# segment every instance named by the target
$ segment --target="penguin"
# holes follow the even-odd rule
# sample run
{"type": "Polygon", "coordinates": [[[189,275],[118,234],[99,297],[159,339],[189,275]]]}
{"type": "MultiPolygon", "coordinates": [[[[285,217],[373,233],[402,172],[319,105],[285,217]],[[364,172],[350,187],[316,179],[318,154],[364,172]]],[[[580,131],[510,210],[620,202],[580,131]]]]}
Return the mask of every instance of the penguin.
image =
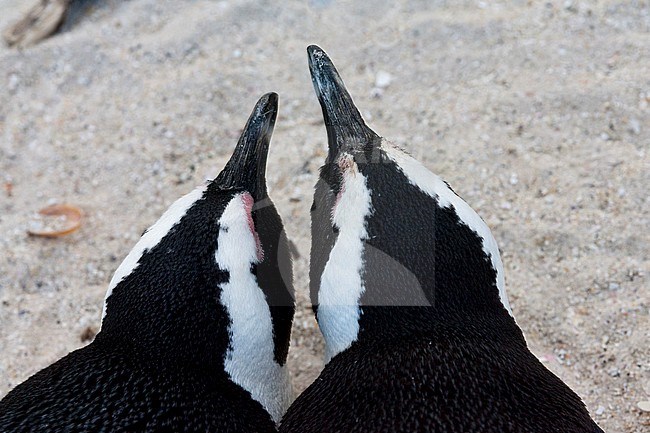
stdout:
{"type": "Polygon", "coordinates": [[[291,405],[279,427],[282,432],[334,432],[549,433],[553,432],[594,433],[603,431],[592,421],[581,399],[557,377],[547,370],[531,352],[513,316],[504,287],[503,268],[497,245],[487,225],[441,178],[367,127],[330,58],[317,46],[308,47],[310,74],[322,109],[328,137],[328,153],[315,188],[312,210],[312,237],[310,275],[310,292],[316,317],[326,345],[326,365],[318,378],[291,405]]]}
{"type": "Polygon", "coordinates": [[[30,432],[275,432],[277,423],[291,402],[292,393],[286,363],[294,311],[292,269],[287,238],[279,215],[267,193],[265,174],[268,149],[277,113],[277,93],[268,93],[259,100],[250,116],[232,156],[218,176],[178,200],[146,231],[115,272],[107,292],[101,329],[92,343],[69,354],[16,387],[0,403],[0,432],[30,432]]]}

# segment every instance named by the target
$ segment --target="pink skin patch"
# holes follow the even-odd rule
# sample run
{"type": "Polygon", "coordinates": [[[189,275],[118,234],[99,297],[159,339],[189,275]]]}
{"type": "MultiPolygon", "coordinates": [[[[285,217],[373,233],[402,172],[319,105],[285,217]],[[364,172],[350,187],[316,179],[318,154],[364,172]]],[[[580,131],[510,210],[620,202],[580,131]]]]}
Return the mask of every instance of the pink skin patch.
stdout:
{"type": "Polygon", "coordinates": [[[248,193],[242,193],[241,197],[247,216],[248,225],[251,232],[255,239],[256,245],[257,256],[258,262],[262,262],[264,258],[264,253],[258,233],[256,231],[254,222],[252,218],[252,208],[254,204],[254,200],[252,196],[248,193]]]}
{"type": "MultiPolygon", "coordinates": [[[[345,177],[346,172],[355,168],[354,161],[351,155],[344,154],[338,161],[338,165],[343,177],[345,177]]],[[[342,196],[345,191],[345,182],[343,181],[341,185],[341,188],[336,198],[335,203],[331,211],[331,218],[333,219],[340,200],[342,196]]]]}

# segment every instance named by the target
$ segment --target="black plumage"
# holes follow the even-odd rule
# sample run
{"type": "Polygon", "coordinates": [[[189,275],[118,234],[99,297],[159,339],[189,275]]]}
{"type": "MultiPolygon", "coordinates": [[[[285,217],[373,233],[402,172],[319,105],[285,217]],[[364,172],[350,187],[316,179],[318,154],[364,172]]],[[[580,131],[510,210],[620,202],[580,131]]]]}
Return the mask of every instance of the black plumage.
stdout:
{"type": "MultiPolygon", "coordinates": [[[[319,320],[318,302],[322,276],[340,233],[332,218],[340,193],[345,190],[344,171],[351,170],[349,177],[363,176],[371,199],[371,209],[365,217],[361,275],[363,290],[359,300],[358,333],[348,348],[333,356],[317,379],[292,405],[282,420],[280,431],[296,433],[325,432],[546,433],[556,432],[593,433],[603,432],[591,419],[580,398],[542,365],[528,349],[522,333],[500,298],[495,267],[480,235],[461,219],[457,209],[414,184],[383,147],[382,140],[366,126],[330,60],[320,48],[311,45],[308,50],[313,83],[323,111],[329,139],[329,153],[317,184],[312,208],[311,297],[319,320]]],[[[338,306],[329,304],[329,314],[338,306]]]]}
{"type": "Polygon", "coordinates": [[[106,312],[101,331],[90,345],[73,352],[16,387],[0,403],[0,433],[70,432],[276,432],[275,423],[262,405],[244,388],[233,382],[224,368],[224,359],[231,343],[229,332],[231,321],[226,307],[220,303],[221,287],[230,277],[227,271],[219,268],[214,254],[219,247],[220,218],[228,203],[238,194],[249,193],[255,202],[251,217],[264,251],[264,260],[252,266],[252,271],[269,305],[273,328],[274,359],[280,365],[285,365],[294,310],[291,263],[286,236],[279,216],[266,191],[265,178],[266,155],[277,112],[277,94],[267,94],[260,99],[250,117],[230,162],[173,227],[157,244],[144,252],[136,268],[122,279],[107,299],[106,312]]]}

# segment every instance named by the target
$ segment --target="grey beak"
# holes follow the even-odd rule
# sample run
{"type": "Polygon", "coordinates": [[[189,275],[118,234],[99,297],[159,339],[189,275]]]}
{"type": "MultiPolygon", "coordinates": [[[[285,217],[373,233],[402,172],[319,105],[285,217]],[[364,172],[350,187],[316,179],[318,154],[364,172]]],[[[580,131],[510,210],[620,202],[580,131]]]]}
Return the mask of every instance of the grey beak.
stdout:
{"type": "Polygon", "coordinates": [[[277,115],[278,107],[278,95],[274,93],[267,93],[260,98],[254,108],[246,124],[231,158],[215,181],[221,188],[243,189],[248,190],[256,201],[266,197],[267,193],[265,174],[269,146],[277,115]]]}
{"type": "Polygon", "coordinates": [[[355,149],[359,150],[377,145],[380,137],[366,125],[361,115],[356,107],[332,61],[322,49],[315,45],[310,45],[307,49],[311,76],[314,87],[321,106],[328,135],[329,155],[333,156],[343,149],[355,149]]]}

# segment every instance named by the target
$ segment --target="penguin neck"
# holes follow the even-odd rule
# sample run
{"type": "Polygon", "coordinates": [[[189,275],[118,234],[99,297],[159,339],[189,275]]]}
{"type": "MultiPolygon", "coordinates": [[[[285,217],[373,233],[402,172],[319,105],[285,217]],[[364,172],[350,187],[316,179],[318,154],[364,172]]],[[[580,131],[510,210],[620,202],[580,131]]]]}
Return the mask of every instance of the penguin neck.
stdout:
{"type": "Polygon", "coordinates": [[[441,180],[401,151],[381,149],[380,157],[357,164],[358,158],[337,160],[342,175],[340,180],[333,176],[337,171],[325,166],[316,189],[314,205],[315,218],[330,218],[323,210],[332,209],[330,221],[315,220],[312,226],[313,243],[312,248],[312,296],[317,292],[317,312],[319,323],[327,344],[327,359],[350,346],[363,332],[407,336],[416,333],[431,335],[443,327],[470,327],[474,321],[490,318],[484,322],[494,337],[507,332],[518,338],[522,335],[511,316],[502,281],[503,271],[496,243],[484,221],[441,180]]]}
{"type": "MultiPolygon", "coordinates": [[[[220,219],[219,247],[215,255],[217,266],[228,273],[228,281],[221,284],[220,303],[225,306],[230,322],[228,326],[229,343],[224,360],[224,369],[233,381],[248,391],[255,400],[261,403],[277,424],[291,402],[291,387],[287,368],[277,362],[274,340],[274,324],[268,301],[254,271],[264,259],[265,251],[263,250],[252,220],[252,196],[245,194],[231,200],[220,219]]],[[[286,357],[286,351],[280,359],[283,364],[286,357]]]]}
{"type": "Polygon", "coordinates": [[[374,306],[425,307],[411,311],[415,318],[421,314],[429,315],[429,320],[445,323],[461,323],[480,315],[504,316],[514,323],[503,284],[503,269],[498,248],[489,228],[477,214],[439,178],[409,156],[392,146],[382,145],[382,163],[360,164],[359,171],[366,177],[366,187],[370,191],[372,211],[365,220],[367,233],[364,245],[363,294],[360,298],[360,306],[374,306]]]}
{"type": "MultiPolygon", "coordinates": [[[[273,320],[264,290],[258,284],[257,271],[266,264],[265,255],[252,217],[253,199],[249,193],[236,193],[225,200],[195,192],[177,201],[145,235],[132,251],[136,258],[127,257],[116,273],[121,278],[108,292],[102,329],[95,341],[128,352],[134,359],[175,375],[188,370],[198,371],[207,379],[231,381],[245,389],[278,421],[290,402],[291,393],[287,368],[276,361],[273,320]],[[154,239],[147,236],[157,232],[164,233],[154,239]]],[[[283,317],[281,327],[287,327],[281,335],[288,337],[294,309],[286,307],[276,315],[283,317]]],[[[291,293],[287,292],[283,305],[292,305],[291,293]]],[[[286,348],[276,356],[285,363],[286,348]]],[[[265,287],[266,291],[280,291],[280,287],[265,287]]],[[[271,259],[277,256],[277,251],[269,251],[271,259]]],[[[274,283],[281,284],[278,271],[274,283]]],[[[278,216],[275,226],[282,226],[278,216]]],[[[265,274],[274,273],[266,268],[265,274]]]]}
{"type": "Polygon", "coordinates": [[[158,368],[189,368],[206,370],[206,374],[224,376],[223,360],[229,344],[228,327],[230,320],[226,308],[218,299],[220,285],[228,281],[228,272],[218,267],[215,261],[220,228],[218,216],[224,212],[230,196],[216,192],[211,183],[200,187],[174,202],[146,232],[117,269],[107,292],[101,330],[97,337],[98,342],[104,339],[121,341],[118,345],[138,354],[132,358],[153,364],[158,368]]]}
{"type": "Polygon", "coordinates": [[[457,245],[464,245],[465,251],[461,253],[468,259],[480,257],[488,260],[491,268],[494,272],[494,276],[480,276],[477,282],[478,286],[486,283],[496,286],[500,302],[510,316],[513,316],[505,288],[504,272],[499,249],[497,243],[488,226],[478,214],[460,197],[454,192],[446,182],[423,166],[420,162],[388,142],[382,141],[382,150],[387,160],[397,168],[402,185],[408,184],[410,190],[415,189],[430,199],[422,199],[423,203],[430,205],[432,199],[435,203],[429,221],[441,233],[435,239],[448,247],[446,258],[459,254],[455,249],[457,245]],[[469,238],[474,239],[478,238],[478,247],[469,247],[465,245],[469,238]],[[439,215],[446,218],[438,222],[439,215]]]}
{"type": "Polygon", "coordinates": [[[217,246],[218,222],[216,218],[206,218],[206,214],[221,213],[225,203],[218,209],[214,209],[214,204],[205,202],[204,189],[200,188],[175,202],[143,236],[117,270],[107,293],[101,331],[97,337],[98,342],[104,339],[116,340],[138,354],[135,358],[162,367],[197,368],[204,369],[211,374],[223,375],[223,358],[229,342],[227,327],[229,320],[226,309],[218,300],[218,286],[228,280],[228,274],[216,266],[214,256],[217,246]]]}

